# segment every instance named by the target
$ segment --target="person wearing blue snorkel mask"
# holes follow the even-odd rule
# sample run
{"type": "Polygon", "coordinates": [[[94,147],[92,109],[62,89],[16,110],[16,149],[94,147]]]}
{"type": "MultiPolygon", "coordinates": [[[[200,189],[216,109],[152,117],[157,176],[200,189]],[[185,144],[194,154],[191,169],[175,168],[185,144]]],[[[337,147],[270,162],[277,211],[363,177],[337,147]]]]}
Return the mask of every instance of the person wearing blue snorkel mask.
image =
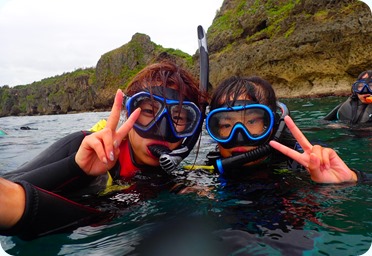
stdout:
{"type": "MultiPolygon", "coordinates": [[[[14,235],[27,240],[52,233],[65,231],[110,217],[113,210],[101,210],[107,207],[107,201],[103,207],[100,202],[114,193],[125,193],[126,190],[138,193],[140,198],[152,197],[158,191],[170,189],[175,185],[170,176],[160,165],[160,157],[166,157],[168,154],[181,160],[186,157],[198,139],[203,121],[203,102],[206,96],[200,91],[198,82],[190,73],[171,62],[166,61],[147,66],[134,77],[123,94],[119,89],[116,95],[114,104],[106,125],[102,130],[96,132],[80,131],[67,136],[56,142],[34,159],[0,179],[0,235],[14,235]],[[117,128],[120,119],[122,107],[127,120],[117,128]]],[[[123,202],[124,206],[132,202],[123,202]]]]}
{"type": "Polygon", "coordinates": [[[259,77],[241,77],[233,76],[223,81],[215,90],[211,98],[210,110],[206,119],[206,128],[210,136],[217,142],[218,152],[211,152],[208,156],[212,163],[216,159],[214,165],[220,173],[225,173],[226,170],[237,168],[244,166],[254,166],[264,164],[271,164],[285,162],[288,160],[285,156],[272,150],[268,144],[269,140],[275,137],[286,145],[292,148],[296,147],[296,142],[284,124],[283,117],[290,113],[284,104],[277,102],[275,93],[270,83],[259,77]]]}
{"type": "Polygon", "coordinates": [[[308,171],[313,181],[320,183],[368,182],[372,179],[366,174],[349,168],[333,149],[311,144],[293,122],[285,105],[277,101],[274,91],[270,83],[260,77],[240,77],[234,76],[221,82],[212,95],[209,112],[206,119],[206,128],[211,137],[217,142],[218,152],[213,152],[208,155],[209,162],[213,164],[220,174],[227,176],[235,174],[249,174],[258,169],[260,173],[264,168],[283,163],[290,163],[289,168],[295,163],[308,171]],[[248,170],[243,172],[244,168],[248,170]]]}
{"type": "Polygon", "coordinates": [[[368,70],[362,72],[352,86],[352,95],[344,102],[335,107],[331,112],[324,117],[324,119],[329,121],[336,120],[353,125],[358,124],[365,124],[372,123],[372,70],[368,70]]]}

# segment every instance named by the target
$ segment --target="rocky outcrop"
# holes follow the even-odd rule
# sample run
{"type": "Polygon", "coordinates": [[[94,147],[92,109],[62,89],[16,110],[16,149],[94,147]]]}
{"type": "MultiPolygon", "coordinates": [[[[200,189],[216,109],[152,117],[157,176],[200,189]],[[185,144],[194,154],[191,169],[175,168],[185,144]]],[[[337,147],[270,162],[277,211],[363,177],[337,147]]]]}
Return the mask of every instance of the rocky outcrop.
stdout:
{"type": "Polygon", "coordinates": [[[92,111],[104,111],[110,110],[117,88],[126,88],[126,85],[137,72],[150,63],[159,61],[164,59],[168,59],[188,69],[193,69],[193,64],[192,57],[178,50],[166,49],[152,42],[149,36],[141,34],[135,34],[130,42],[101,56],[97,64],[96,68],[80,69],[73,72],[45,79],[39,82],[35,82],[31,85],[19,86],[12,88],[5,86],[0,88],[0,116],[17,115],[60,114],[75,112],[92,111]]]}
{"type": "Polygon", "coordinates": [[[272,83],[279,97],[306,97],[324,95],[342,95],[349,94],[351,85],[359,73],[367,69],[372,69],[372,57],[370,53],[372,49],[372,20],[371,11],[367,5],[360,1],[351,0],[347,1],[325,1],[303,0],[299,1],[267,0],[256,1],[252,0],[225,0],[212,25],[208,30],[208,36],[210,55],[210,81],[215,85],[220,81],[232,75],[260,75],[272,83]]]}
{"type": "Polygon", "coordinates": [[[95,91],[100,92],[95,107],[99,108],[101,106],[111,106],[115,93],[118,88],[125,88],[131,78],[147,65],[164,59],[168,59],[188,69],[193,69],[193,63],[190,56],[180,51],[176,51],[172,49],[165,49],[151,41],[150,37],[144,34],[137,33],[132,37],[131,41],[124,45],[101,56],[96,67],[96,79],[94,85],[95,91]]]}
{"type": "MultiPolygon", "coordinates": [[[[259,75],[272,83],[279,97],[313,97],[327,95],[348,95],[352,83],[361,71],[372,69],[372,17],[370,8],[359,0],[326,0],[322,1],[306,0],[225,0],[207,33],[210,58],[210,82],[214,87],[222,80],[233,75],[259,75]]],[[[117,88],[125,88],[132,77],[146,65],[164,59],[169,59],[188,69],[198,78],[198,54],[191,56],[179,50],[167,49],[152,42],[149,36],[138,33],[132,37],[130,42],[101,56],[95,68],[81,69],[27,85],[10,88],[6,86],[0,87],[0,116],[13,115],[60,114],[72,112],[109,110],[117,88]]]]}

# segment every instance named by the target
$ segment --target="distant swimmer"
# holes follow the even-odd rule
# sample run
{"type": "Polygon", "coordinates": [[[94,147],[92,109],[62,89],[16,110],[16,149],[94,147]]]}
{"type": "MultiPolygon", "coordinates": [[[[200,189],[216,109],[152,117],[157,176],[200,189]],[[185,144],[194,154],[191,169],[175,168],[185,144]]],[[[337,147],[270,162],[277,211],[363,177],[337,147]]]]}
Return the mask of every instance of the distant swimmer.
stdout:
{"type": "Polygon", "coordinates": [[[20,129],[23,130],[39,130],[36,128],[31,128],[28,126],[21,126],[20,129]]]}

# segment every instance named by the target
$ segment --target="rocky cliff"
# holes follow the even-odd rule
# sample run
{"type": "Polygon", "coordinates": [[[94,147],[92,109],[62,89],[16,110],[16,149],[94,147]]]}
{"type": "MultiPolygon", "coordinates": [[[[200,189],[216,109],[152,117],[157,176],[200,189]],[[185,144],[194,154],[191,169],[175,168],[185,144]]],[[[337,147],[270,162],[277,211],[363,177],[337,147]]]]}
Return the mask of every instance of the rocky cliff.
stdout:
{"type": "MultiPolygon", "coordinates": [[[[372,17],[370,8],[361,1],[351,0],[326,0],[322,1],[304,0],[225,0],[207,32],[210,61],[210,82],[215,87],[219,81],[233,75],[259,75],[271,82],[276,90],[279,97],[307,97],[327,95],[346,95],[350,93],[350,85],[361,71],[372,68],[372,17]]],[[[130,79],[147,64],[166,58],[172,60],[191,71],[194,75],[198,77],[198,55],[191,56],[178,50],[166,49],[155,43],[146,35],[137,33],[130,42],[101,56],[95,68],[83,69],[39,81],[32,84],[10,88],[6,86],[0,88],[0,116],[66,113],[76,111],[110,110],[116,88],[124,88],[130,79]]]]}
{"type": "Polygon", "coordinates": [[[299,97],[326,95],[342,95],[349,94],[352,82],[356,79],[359,73],[367,69],[372,69],[372,21],[371,10],[364,2],[353,0],[326,0],[322,1],[306,0],[225,0],[212,25],[208,30],[208,36],[210,55],[210,81],[215,84],[233,74],[240,75],[258,75],[264,77],[273,84],[280,97],[299,97]]]}

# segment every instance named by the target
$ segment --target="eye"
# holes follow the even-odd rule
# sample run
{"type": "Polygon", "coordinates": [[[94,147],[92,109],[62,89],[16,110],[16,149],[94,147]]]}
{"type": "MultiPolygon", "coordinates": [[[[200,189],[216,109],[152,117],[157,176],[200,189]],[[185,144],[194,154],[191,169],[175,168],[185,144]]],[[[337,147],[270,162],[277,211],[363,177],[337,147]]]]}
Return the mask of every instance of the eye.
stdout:
{"type": "Polygon", "coordinates": [[[218,124],[219,129],[228,129],[232,127],[232,121],[229,119],[221,119],[218,124]]]}
{"type": "Polygon", "coordinates": [[[156,116],[159,111],[160,107],[159,109],[158,103],[157,105],[156,102],[149,100],[143,100],[138,105],[141,109],[141,114],[146,115],[144,116],[149,116],[153,117],[156,116]]]}
{"type": "Polygon", "coordinates": [[[252,125],[262,123],[263,119],[261,118],[255,118],[247,120],[247,122],[245,123],[252,125]]]}
{"type": "Polygon", "coordinates": [[[171,107],[171,117],[174,124],[179,125],[186,125],[187,121],[187,111],[186,111],[182,108],[177,107],[173,107],[172,109],[171,107]]]}
{"type": "Polygon", "coordinates": [[[183,115],[179,114],[179,115],[172,116],[172,118],[173,122],[177,125],[185,125],[187,121],[186,117],[183,115]]]}

